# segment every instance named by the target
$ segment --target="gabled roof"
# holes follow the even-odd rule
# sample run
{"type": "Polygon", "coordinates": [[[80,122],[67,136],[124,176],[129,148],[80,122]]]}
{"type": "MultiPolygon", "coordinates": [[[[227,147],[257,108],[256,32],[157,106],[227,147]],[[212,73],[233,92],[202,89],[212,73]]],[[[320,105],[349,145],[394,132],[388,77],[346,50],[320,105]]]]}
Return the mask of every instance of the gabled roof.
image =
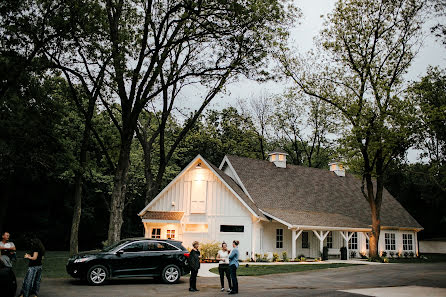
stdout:
{"type": "Polygon", "coordinates": [[[262,213],[255,204],[254,202],[249,199],[249,198],[233,179],[227,175],[217,167],[205,159],[201,155],[197,155],[167,186],[148,204],[146,206],[138,215],[142,217],[149,212],[150,207],[159,199],[160,199],[165,192],[185,173],[199,160],[201,160],[220,180],[249,211],[256,217],[266,219],[262,213]]]}
{"type": "MultiPolygon", "coordinates": [[[[227,159],[230,163],[258,208],[267,213],[294,226],[322,226],[363,228],[371,226],[371,219],[370,208],[361,191],[361,181],[352,175],[347,173],[345,177],[340,177],[328,170],[291,165],[287,164],[287,168],[277,168],[272,162],[227,155],[227,159]]],[[[388,227],[418,229],[422,229],[421,225],[404,209],[388,191],[384,189],[381,211],[381,226],[388,227]]]]}
{"type": "Polygon", "coordinates": [[[278,147],[275,148],[275,149],[268,153],[268,155],[270,155],[276,153],[288,155],[288,153],[282,149],[278,147]]]}

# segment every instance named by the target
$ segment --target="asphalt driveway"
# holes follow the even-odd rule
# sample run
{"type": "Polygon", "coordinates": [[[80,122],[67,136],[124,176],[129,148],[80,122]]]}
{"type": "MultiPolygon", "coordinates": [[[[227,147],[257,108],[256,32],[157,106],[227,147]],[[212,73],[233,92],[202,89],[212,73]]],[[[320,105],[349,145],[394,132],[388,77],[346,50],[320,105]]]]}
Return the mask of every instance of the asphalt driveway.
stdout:
{"type": "MultiPolygon", "coordinates": [[[[436,292],[434,296],[446,296],[446,263],[436,263],[434,264],[403,264],[367,265],[284,274],[267,275],[258,277],[239,277],[239,296],[365,296],[363,294],[370,296],[416,296],[417,292],[436,292]],[[394,294],[396,287],[403,287],[403,295],[394,294]],[[378,289],[360,290],[359,289],[380,288],[382,295],[372,293],[378,289]]],[[[228,294],[220,292],[219,278],[199,277],[197,285],[201,292],[188,293],[188,278],[182,278],[180,283],[175,285],[167,285],[157,282],[152,279],[136,279],[114,280],[104,286],[94,287],[73,279],[47,279],[43,278],[39,297],[80,296],[95,296],[99,297],[110,296],[123,297],[154,296],[222,296],[228,294]]],[[[22,280],[17,280],[20,288],[22,280]]]]}

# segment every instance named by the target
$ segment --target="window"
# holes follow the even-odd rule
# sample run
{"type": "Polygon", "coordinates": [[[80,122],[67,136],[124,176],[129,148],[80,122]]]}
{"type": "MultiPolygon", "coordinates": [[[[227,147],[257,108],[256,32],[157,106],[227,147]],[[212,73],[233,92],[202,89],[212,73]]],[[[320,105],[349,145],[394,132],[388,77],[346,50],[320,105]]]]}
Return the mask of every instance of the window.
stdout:
{"type": "Polygon", "coordinates": [[[410,251],[414,249],[413,248],[412,234],[403,234],[403,250],[408,251],[406,250],[410,251]]]}
{"type": "Polygon", "coordinates": [[[348,249],[358,249],[358,239],[357,232],[354,232],[350,240],[349,241],[348,245],[348,249]]]}
{"type": "Polygon", "coordinates": [[[192,182],[191,197],[191,213],[205,213],[206,209],[206,199],[207,185],[207,181],[203,180],[193,180],[192,182]]]}
{"type": "Polygon", "coordinates": [[[175,239],[175,230],[167,230],[167,234],[166,235],[168,239],[175,239]]]}
{"type": "Polygon", "coordinates": [[[369,249],[369,238],[366,237],[366,249],[369,249]]]}
{"type": "Polygon", "coordinates": [[[185,227],[185,232],[190,232],[207,233],[208,231],[208,225],[206,224],[186,224],[185,227]]]}
{"type": "Polygon", "coordinates": [[[395,234],[393,233],[385,233],[385,250],[394,250],[396,249],[395,238],[395,234]]]}
{"type": "Polygon", "coordinates": [[[285,159],[285,155],[279,155],[279,161],[284,161],[285,159]]]}
{"type": "Polygon", "coordinates": [[[242,225],[220,225],[220,232],[238,232],[243,233],[244,231],[244,226],[242,225]]]}
{"type": "Polygon", "coordinates": [[[161,238],[161,229],[159,228],[153,228],[152,231],[151,238],[161,238]]]}
{"type": "Polygon", "coordinates": [[[333,236],[331,231],[330,231],[327,236],[326,239],[326,244],[327,248],[333,248],[333,236]]]}
{"type": "Polygon", "coordinates": [[[283,248],[283,229],[276,229],[276,248],[283,248]]]}
{"type": "Polygon", "coordinates": [[[157,251],[172,250],[176,250],[176,248],[169,244],[162,242],[149,242],[148,245],[148,250],[151,251],[157,251]]]}
{"type": "Polygon", "coordinates": [[[308,232],[302,232],[301,237],[302,235],[302,248],[309,248],[309,237],[308,232]]]}
{"type": "Polygon", "coordinates": [[[271,155],[271,161],[276,161],[277,159],[277,155],[273,155],[275,154],[271,155]]]}
{"type": "Polygon", "coordinates": [[[141,242],[135,242],[128,245],[121,250],[127,253],[132,252],[140,252],[144,251],[146,246],[147,246],[147,243],[145,242],[139,241],[141,242]]]}

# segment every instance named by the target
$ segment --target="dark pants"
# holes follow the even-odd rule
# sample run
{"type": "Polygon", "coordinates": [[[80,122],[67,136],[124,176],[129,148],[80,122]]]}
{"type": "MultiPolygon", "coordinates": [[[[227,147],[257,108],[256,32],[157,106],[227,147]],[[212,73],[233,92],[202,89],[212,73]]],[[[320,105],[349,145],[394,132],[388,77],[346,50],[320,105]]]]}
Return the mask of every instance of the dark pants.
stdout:
{"type": "Polygon", "coordinates": [[[198,270],[191,269],[190,284],[190,288],[193,289],[197,289],[196,286],[196,282],[198,271],[198,270]]]}
{"type": "Polygon", "coordinates": [[[230,272],[232,283],[232,292],[237,293],[238,293],[238,286],[237,275],[236,273],[237,269],[236,265],[230,265],[229,268],[230,268],[230,272]]]}
{"type": "Polygon", "coordinates": [[[24,297],[27,297],[31,295],[36,295],[37,297],[40,289],[41,276],[42,270],[42,266],[33,266],[28,268],[27,272],[24,278],[21,293],[24,297]]]}
{"type": "Polygon", "coordinates": [[[231,290],[232,289],[231,282],[229,267],[229,264],[219,264],[219,273],[220,277],[221,287],[224,288],[224,279],[225,273],[227,278],[228,286],[231,290]]]}

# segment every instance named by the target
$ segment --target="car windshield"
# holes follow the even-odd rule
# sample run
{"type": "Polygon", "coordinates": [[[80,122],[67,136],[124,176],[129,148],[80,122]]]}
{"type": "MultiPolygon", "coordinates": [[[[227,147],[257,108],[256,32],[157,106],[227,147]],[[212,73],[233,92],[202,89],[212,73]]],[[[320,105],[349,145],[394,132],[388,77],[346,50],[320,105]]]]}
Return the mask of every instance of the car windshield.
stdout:
{"type": "Polygon", "coordinates": [[[122,240],[120,241],[119,241],[113,244],[102,249],[102,251],[103,251],[107,252],[112,250],[116,248],[118,246],[130,241],[126,240],[122,240]]]}

